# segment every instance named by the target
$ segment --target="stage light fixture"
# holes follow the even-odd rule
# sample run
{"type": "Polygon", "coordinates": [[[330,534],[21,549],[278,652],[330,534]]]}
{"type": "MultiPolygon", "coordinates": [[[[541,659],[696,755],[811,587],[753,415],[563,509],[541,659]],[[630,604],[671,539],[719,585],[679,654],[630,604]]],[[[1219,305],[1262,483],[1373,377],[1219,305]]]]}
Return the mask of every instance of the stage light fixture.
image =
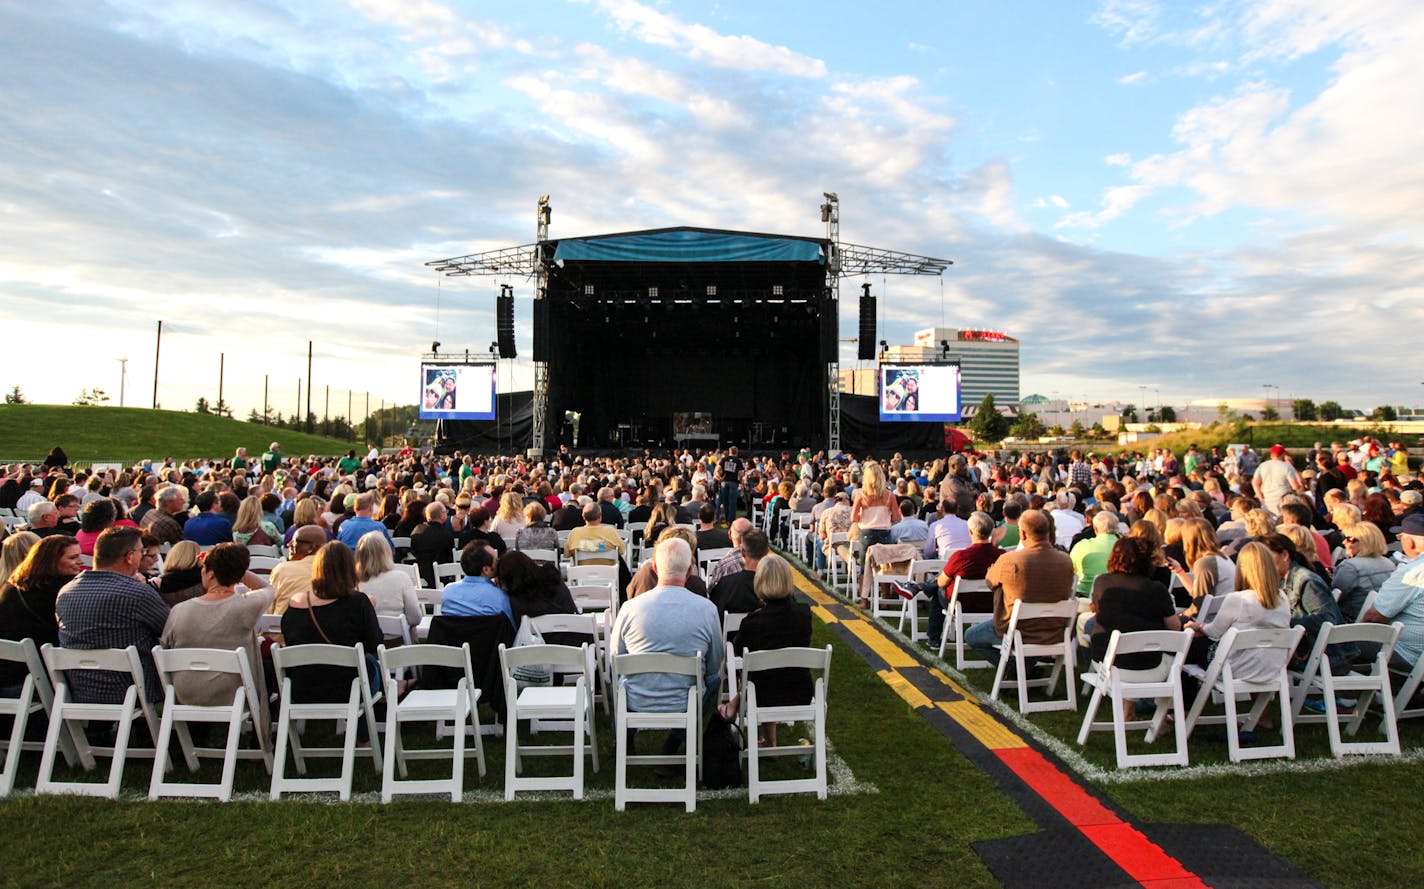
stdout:
{"type": "Polygon", "coordinates": [[[659,296],[659,287],[649,287],[647,291],[648,297],[655,298],[659,296]]]}
{"type": "Polygon", "coordinates": [[[595,293],[595,288],[593,284],[584,284],[584,295],[589,296],[593,296],[595,293]]]}
{"type": "Polygon", "coordinates": [[[438,350],[441,345],[440,341],[434,341],[431,345],[431,350],[432,354],[438,354],[438,350]]]}
{"type": "Polygon", "coordinates": [[[882,354],[888,352],[888,345],[887,341],[883,339],[879,341],[879,344],[882,354]]]}
{"type": "Polygon", "coordinates": [[[780,296],[784,295],[784,290],[783,285],[779,284],[772,285],[772,294],[775,296],[780,296]]]}
{"type": "Polygon", "coordinates": [[[717,296],[717,285],[706,285],[706,296],[717,296]]]}

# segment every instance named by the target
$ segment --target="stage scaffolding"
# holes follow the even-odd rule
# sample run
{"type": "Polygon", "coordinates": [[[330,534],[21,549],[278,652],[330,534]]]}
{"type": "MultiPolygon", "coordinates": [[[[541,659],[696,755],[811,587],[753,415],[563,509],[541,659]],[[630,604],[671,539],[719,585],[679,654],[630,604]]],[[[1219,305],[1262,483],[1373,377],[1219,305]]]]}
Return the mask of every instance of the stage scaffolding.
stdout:
{"type": "MultiPolygon", "coordinates": [[[[839,201],[836,193],[824,193],[825,202],[820,206],[822,220],[827,226],[827,237],[823,243],[826,259],[825,291],[838,310],[840,279],[849,276],[892,275],[940,276],[954,263],[950,260],[841,242],[839,201]]],[[[548,236],[551,211],[548,195],[541,195],[536,208],[536,242],[426,262],[426,266],[448,277],[521,277],[535,280],[535,300],[548,299],[548,264],[553,262],[553,245],[548,236]]],[[[549,384],[548,361],[535,361],[532,434],[529,452],[531,456],[541,456],[545,445],[549,384]]],[[[838,354],[833,350],[825,365],[827,450],[834,452],[841,447],[841,421],[838,354]]]]}

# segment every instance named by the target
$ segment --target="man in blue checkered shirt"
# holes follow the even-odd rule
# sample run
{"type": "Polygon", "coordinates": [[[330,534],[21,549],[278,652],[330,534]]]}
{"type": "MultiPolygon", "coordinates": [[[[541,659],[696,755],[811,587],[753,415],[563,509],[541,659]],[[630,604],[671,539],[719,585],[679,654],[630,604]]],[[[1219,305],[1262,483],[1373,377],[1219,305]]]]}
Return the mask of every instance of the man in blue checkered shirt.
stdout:
{"type": "MultiPolygon", "coordinates": [[[[59,591],[55,609],[59,624],[60,647],[83,650],[137,647],[144,671],[147,700],[155,702],[163,698],[151,652],[161,635],[171,609],[153,588],[135,577],[143,554],[142,531],[131,527],[111,527],[100,534],[94,545],[94,568],[81,574],[59,591]]],[[[68,672],[71,700],[88,703],[121,703],[129,683],[123,676],[109,671],[73,671],[68,672]]]]}

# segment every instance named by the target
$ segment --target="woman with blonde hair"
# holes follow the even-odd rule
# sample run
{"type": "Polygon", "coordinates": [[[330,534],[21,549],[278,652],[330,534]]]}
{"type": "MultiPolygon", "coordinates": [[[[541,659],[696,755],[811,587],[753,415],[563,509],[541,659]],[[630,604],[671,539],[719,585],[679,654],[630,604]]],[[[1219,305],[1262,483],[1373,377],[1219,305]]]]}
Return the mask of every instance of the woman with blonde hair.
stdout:
{"type": "MultiPolygon", "coordinates": [[[[756,568],[753,588],[763,607],[745,616],[740,628],[731,640],[737,653],[809,646],[812,628],[811,613],[808,606],[795,600],[794,572],[786,560],[774,553],[763,557],[756,568]]],[[[808,703],[813,692],[809,670],[788,668],[758,673],[755,681],[758,706],[791,706],[808,703]]],[[[736,696],[720,710],[728,720],[735,717],[739,704],[736,696]]],[[[767,744],[776,745],[776,725],[766,726],[767,744]]]]}
{"type": "Polygon", "coordinates": [[[194,541],[184,540],[174,544],[164,561],[163,573],[157,580],[157,590],[164,600],[171,606],[191,598],[204,594],[199,557],[201,552],[200,547],[194,541]]]}
{"type": "MultiPolygon", "coordinates": [[[[1251,541],[1244,545],[1237,561],[1236,590],[1223,597],[1222,605],[1211,622],[1204,626],[1195,622],[1188,623],[1188,627],[1214,641],[1219,641],[1229,629],[1286,628],[1290,625],[1290,605],[1280,591],[1281,578],[1271,551],[1262,543],[1251,541]]],[[[1231,657],[1232,673],[1238,681],[1263,682],[1275,679],[1290,653],[1280,649],[1236,651],[1231,657]]]]}
{"type": "Polygon", "coordinates": [[[0,545],[0,587],[4,584],[24,560],[29,551],[41,538],[33,532],[27,531],[22,531],[13,534],[0,545]]]}
{"type": "Polygon", "coordinates": [[[870,460],[864,467],[862,485],[856,493],[851,509],[851,523],[860,525],[860,538],[867,553],[870,546],[890,542],[890,528],[901,517],[898,505],[893,493],[888,488],[885,472],[879,463],[870,460]]]}
{"type": "Polygon", "coordinates": [[[360,538],[355,552],[359,590],[371,598],[378,615],[403,615],[412,628],[422,621],[423,611],[417,598],[413,580],[409,574],[394,565],[392,549],[381,531],[371,531],[360,538]]]}
{"type": "Polygon", "coordinates": [[[314,497],[308,497],[297,502],[294,508],[292,525],[286,529],[284,537],[284,544],[290,544],[297,528],[306,525],[313,525],[321,527],[328,541],[335,539],[322,517],[321,508],[321,501],[314,497]]]}
{"type": "Polygon", "coordinates": [[[253,494],[244,499],[238,511],[232,534],[233,541],[247,546],[275,546],[281,537],[275,525],[262,519],[263,514],[260,495],[253,494]]]}
{"type": "Polygon", "coordinates": [[[1245,531],[1245,536],[1235,541],[1231,547],[1225,551],[1226,555],[1234,558],[1244,547],[1246,543],[1253,541],[1259,541],[1275,532],[1276,528],[1275,522],[1269,513],[1259,507],[1251,509],[1245,513],[1242,520],[1245,531]]]}
{"type": "Polygon", "coordinates": [[[1377,592],[1397,567],[1396,563],[1386,555],[1386,541],[1374,523],[1360,522],[1344,530],[1344,547],[1347,557],[1337,563],[1332,585],[1341,592],[1338,603],[1343,617],[1348,621],[1356,621],[1370,592],[1377,592]]]}
{"type": "Polygon", "coordinates": [[[1223,595],[1235,590],[1236,568],[1234,563],[1222,553],[1213,528],[1206,519],[1198,518],[1184,522],[1182,539],[1185,564],[1191,566],[1190,570],[1185,570],[1182,563],[1174,563],[1170,565],[1172,572],[1189,592],[1194,603],[1199,603],[1207,595],[1223,595]]]}
{"type": "Polygon", "coordinates": [[[497,534],[505,540],[507,549],[514,549],[519,531],[526,525],[524,513],[524,503],[522,495],[514,491],[508,491],[501,496],[495,516],[490,528],[491,532],[497,534]]]}
{"type": "Polygon", "coordinates": [[[1169,518],[1167,514],[1154,508],[1149,508],[1141,515],[1140,519],[1153,525],[1157,530],[1159,536],[1165,545],[1165,540],[1167,527],[1169,518]]]}
{"type": "Polygon", "coordinates": [[[515,540],[515,549],[520,550],[559,550],[558,534],[547,522],[547,510],[542,502],[536,501],[527,504],[524,508],[525,526],[518,531],[515,540]]]}

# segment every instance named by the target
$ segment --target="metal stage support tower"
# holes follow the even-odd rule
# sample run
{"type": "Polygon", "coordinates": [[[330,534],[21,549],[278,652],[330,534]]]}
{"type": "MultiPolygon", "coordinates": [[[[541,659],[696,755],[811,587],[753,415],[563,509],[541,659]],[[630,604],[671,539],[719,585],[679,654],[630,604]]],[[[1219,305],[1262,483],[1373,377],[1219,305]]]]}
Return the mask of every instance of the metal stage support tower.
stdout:
{"type": "MultiPolygon", "coordinates": [[[[828,254],[826,265],[826,290],[829,301],[839,324],[839,283],[841,272],[839,209],[838,194],[828,192],[823,194],[826,202],[821,205],[821,216],[827,227],[828,254]]],[[[839,361],[838,331],[832,339],[835,349],[829,356],[824,368],[827,388],[827,454],[833,455],[840,450],[841,444],[839,361]]]]}
{"type": "MultiPolygon", "coordinates": [[[[533,389],[532,420],[532,432],[528,456],[532,459],[539,459],[543,455],[549,394],[549,362],[535,360],[534,365],[535,375],[533,389]]],[[[549,195],[542,195],[538,202],[536,213],[536,235],[535,250],[539,252],[548,241],[548,230],[551,218],[549,195]]],[[[548,276],[546,263],[537,260],[536,272],[535,301],[548,299],[548,276]]],[[[539,335],[536,328],[535,336],[539,335]]]]}

